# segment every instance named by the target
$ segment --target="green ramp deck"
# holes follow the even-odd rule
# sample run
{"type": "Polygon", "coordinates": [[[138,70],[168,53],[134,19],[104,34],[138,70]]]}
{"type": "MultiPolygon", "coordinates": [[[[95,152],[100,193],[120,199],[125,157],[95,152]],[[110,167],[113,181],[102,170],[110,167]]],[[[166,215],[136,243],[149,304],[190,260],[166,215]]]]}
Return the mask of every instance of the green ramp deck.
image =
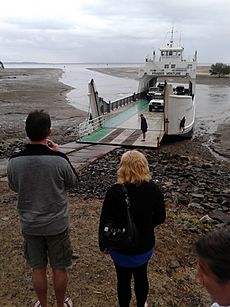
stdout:
{"type": "Polygon", "coordinates": [[[164,134],[164,112],[149,112],[148,107],[148,100],[138,100],[135,104],[131,104],[112,112],[112,113],[105,115],[105,121],[103,127],[95,131],[90,134],[80,138],[79,142],[88,143],[94,143],[101,144],[137,146],[152,147],[158,147],[162,138],[164,134]],[[146,136],[146,141],[142,143],[142,133],[140,129],[140,114],[143,113],[146,118],[148,125],[148,130],[146,136]]]}

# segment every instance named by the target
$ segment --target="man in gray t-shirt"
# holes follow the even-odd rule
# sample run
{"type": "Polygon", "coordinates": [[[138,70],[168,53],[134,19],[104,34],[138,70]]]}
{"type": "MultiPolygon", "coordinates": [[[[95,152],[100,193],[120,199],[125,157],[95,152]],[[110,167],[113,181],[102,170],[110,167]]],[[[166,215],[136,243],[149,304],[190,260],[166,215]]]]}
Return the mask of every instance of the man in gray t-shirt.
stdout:
{"type": "Polygon", "coordinates": [[[59,151],[59,146],[50,140],[46,139],[51,135],[51,123],[50,116],[46,113],[42,111],[33,111],[28,116],[26,120],[26,132],[29,139],[29,143],[24,150],[13,155],[9,160],[7,169],[9,186],[13,190],[18,194],[17,205],[17,209],[24,239],[24,254],[26,259],[32,270],[32,275],[33,285],[39,300],[33,305],[47,307],[47,275],[46,273],[48,261],[52,269],[55,295],[56,295],[57,306],[72,306],[71,299],[65,297],[67,285],[67,268],[71,267],[72,251],[68,233],[69,223],[68,200],[68,189],[77,187],[78,181],[78,177],[67,156],[59,151]]]}

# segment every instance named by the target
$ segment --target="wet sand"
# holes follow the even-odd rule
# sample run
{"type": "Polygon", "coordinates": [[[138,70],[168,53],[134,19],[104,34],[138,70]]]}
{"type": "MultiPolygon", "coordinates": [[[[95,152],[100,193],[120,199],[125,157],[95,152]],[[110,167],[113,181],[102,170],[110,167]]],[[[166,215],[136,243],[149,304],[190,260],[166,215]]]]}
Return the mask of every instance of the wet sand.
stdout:
{"type": "Polygon", "coordinates": [[[66,95],[72,88],[60,82],[59,79],[63,73],[61,69],[52,69],[43,68],[39,69],[8,69],[0,70],[0,151],[0,156],[4,155],[5,149],[12,146],[15,147],[19,140],[25,140],[24,123],[25,119],[29,112],[36,109],[43,109],[51,115],[53,132],[52,138],[61,144],[73,139],[73,130],[78,124],[84,120],[86,116],[85,112],[77,109],[69,104],[66,99],[66,95]]]}

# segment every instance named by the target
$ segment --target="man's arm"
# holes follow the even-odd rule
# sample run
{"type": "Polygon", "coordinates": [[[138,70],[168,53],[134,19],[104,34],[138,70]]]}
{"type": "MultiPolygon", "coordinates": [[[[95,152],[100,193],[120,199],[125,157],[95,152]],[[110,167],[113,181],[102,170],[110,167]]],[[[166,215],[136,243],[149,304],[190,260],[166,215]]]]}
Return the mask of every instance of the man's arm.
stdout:
{"type": "Polygon", "coordinates": [[[10,188],[11,189],[15,192],[19,192],[18,191],[13,179],[12,168],[11,161],[9,161],[7,166],[7,170],[8,184],[10,188]]]}
{"type": "MultiPolygon", "coordinates": [[[[75,188],[78,186],[79,180],[77,173],[66,155],[62,154],[65,156],[65,161],[66,159],[68,164],[67,166],[65,171],[64,169],[65,185],[68,188],[75,188]]],[[[60,148],[58,144],[49,139],[47,139],[47,145],[51,150],[55,151],[60,152],[60,148]]]]}
{"type": "Polygon", "coordinates": [[[65,161],[66,163],[64,171],[65,185],[68,188],[77,188],[79,183],[79,178],[75,170],[71,164],[68,159],[65,161]]]}

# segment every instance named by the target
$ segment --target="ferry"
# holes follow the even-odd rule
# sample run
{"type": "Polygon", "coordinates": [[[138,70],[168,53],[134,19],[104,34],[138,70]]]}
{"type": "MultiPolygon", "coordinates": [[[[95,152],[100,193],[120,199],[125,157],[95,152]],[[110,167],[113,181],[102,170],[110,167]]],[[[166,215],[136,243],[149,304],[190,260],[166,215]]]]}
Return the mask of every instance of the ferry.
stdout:
{"type": "Polygon", "coordinates": [[[149,111],[160,108],[164,113],[165,135],[177,135],[185,137],[190,137],[192,136],[195,119],[195,94],[196,78],[197,56],[196,50],[191,61],[185,59],[183,55],[184,51],[184,47],[175,43],[174,40],[174,33],[172,28],[170,41],[164,46],[160,47],[160,55],[158,59],[156,57],[156,53],[154,50],[152,58],[146,58],[144,67],[140,69],[139,78],[139,87],[138,92],[145,93],[151,98],[149,105],[149,111]]]}
{"type": "Polygon", "coordinates": [[[113,101],[108,102],[99,96],[93,79],[88,83],[90,108],[89,116],[84,122],[80,124],[77,130],[77,142],[96,143],[104,144],[140,147],[158,147],[164,137],[171,136],[178,136],[186,138],[192,138],[195,116],[195,96],[196,76],[197,54],[196,50],[191,61],[184,58],[184,47],[174,42],[174,33],[172,28],[169,42],[160,48],[160,54],[158,58],[154,50],[151,58],[145,57],[144,65],[139,68],[139,83],[137,92],[128,97],[113,101]],[[141,113],[145,116],[148,126],[145,142],[143,142],[142,135],[140,128],[140,117],[141,113]]]}

